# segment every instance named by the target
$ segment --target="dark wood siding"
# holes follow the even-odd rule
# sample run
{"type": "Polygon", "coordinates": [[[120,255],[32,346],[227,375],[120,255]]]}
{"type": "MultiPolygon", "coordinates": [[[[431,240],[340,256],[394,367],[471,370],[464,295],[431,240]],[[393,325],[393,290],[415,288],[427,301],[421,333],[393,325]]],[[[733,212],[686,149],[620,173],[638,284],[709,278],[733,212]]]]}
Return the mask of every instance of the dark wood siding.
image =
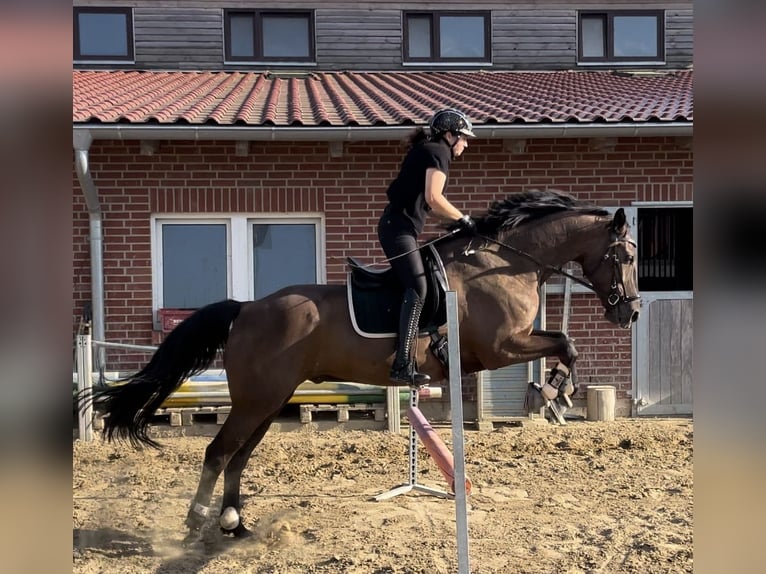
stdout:
{"type": "MultiPolygon", "coordinates": [[[[315,17],[316,63],[282,66],[286,68],[329,70],[404,70],[433,68],[434,64],[402,65],[402,10],[459,10],[490,11],[492,20],[492,64],[476,65],[496,69],[577,69],[577,9],[664,9],[666,13],[666,68],[676,68],[691,65],[693,58],[693,11],[691,2],[639,3],[620,0],[601,2],[586,0],[576,3],[539,0],[513,3],[489,0],[472,3],[447,0],[436,2],[330,2],[308,0],[304,2],[282,2],[260,5],[291,9],[314,10],[315,17]]],[[[124,66],[145,69],[224,69],[223,42],[223,8],[254,8],[253,2],[241,0],[136,0],[129,2],[114,0],[75,0],[74,6],[131,6],[134,10],[135,64],[124,66]]],[[[235,67],[255,70],[275,67],[270,64],[247,63],[235,67]]],[[[467,66],[440,64],[439,69],[459,69],[467,66]]]]}
{"type": "Polygon", "coordinates": [[[164,7],[160,5],[149,7],[135,7],[134,12],[136,67],[144,69],[220,69],[223,63],[223,27],[222,12],[220,8],[190,8],[164,7]]]}
{"type": "Polygon", "coordinates": [[[342,69],[387,70],[402,68],[402,49],[401,10],[381,8],[373,9],[362,9],[346,8],[344,9],[317,9],[316,14],[316,30],[317,64],[319,69],[329,70],[342,69]]]}
{"type": "Polygon", "coordinates": [[[561,9],[542,9],[528,6],[504,10],[493,10],[493,64],[496,69],[557,69],[574,67],[576,61],[577,42],[576,38],[577,16],[575,8],[561,9]]]}
{"type": "Polygon", "coordinates": [[[693,48],[694,34],[693,11],[689,9],[678,10],[674,9],[670,9],[666,11],[666,62],[669,67],[684,67],[691,64],[693,60],[693,48]]]}

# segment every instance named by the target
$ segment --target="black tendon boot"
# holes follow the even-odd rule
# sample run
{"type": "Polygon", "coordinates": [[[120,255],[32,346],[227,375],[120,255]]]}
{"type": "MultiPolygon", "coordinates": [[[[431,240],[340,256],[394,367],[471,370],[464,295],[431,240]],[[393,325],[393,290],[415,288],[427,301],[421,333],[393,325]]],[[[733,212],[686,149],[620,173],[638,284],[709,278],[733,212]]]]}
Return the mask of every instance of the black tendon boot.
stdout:
{"type": "Polygon", "coordinates": [[[413,386],[421,386],[430,383],[430,377],[426,374],[417,372],[415,363],[411,356],[412,348],[418,332],[418,323],[423,305],[422,301],[414,289],[409,288],[405,292],[400,313],[399,328],[396,356],[390,374],[390,379],[395,382],[413,386]]]}

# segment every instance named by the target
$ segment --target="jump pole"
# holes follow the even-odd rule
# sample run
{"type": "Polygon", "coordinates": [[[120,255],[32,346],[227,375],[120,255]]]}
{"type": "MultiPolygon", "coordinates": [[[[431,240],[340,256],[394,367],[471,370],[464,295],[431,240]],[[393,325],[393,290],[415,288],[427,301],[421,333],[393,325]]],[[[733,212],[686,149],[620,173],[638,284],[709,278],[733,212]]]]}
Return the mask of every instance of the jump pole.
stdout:
{"type": "Polygon", "coordinates": [[[452,290],[446,293],[446,298],[448,334],[449,372],[452,431],[454,455],[454,473],[457,545],[458,555],[458,574],[470,574],[469,542],[467,516],[467,486],[465,470],[464,431],[464,420],[462,398],[462,387],[457,296],[456,291],[452,290]]]}
{"type": "Polygon", "coordinates": [[[420,411],[418,407],[418,390],[413,388],[410,392],[410,405],[406,415],[410,421],[409,442],[409,479],[407,483],[374,497],[375,501],[382,501],[414,490],[444,498],[453,498],[449,493],[422,485],[417,483],[417,440],[418,436],[450,484],[455,500],[458,559],[458,574],[470,574],[469,541],[467,519],[467,497],[471,489],[471,484],[465,473],[462,391],[459,332],[457,305],[457,295],[455,291],[448,291],[446,300],[448,331],[449,374],[451,419],[454,456],[450,455],[449,451],[420,411]]]}
{"type": "MultiPolygon", "coordinates": [[[[455,493],[455,465],[454,458],[452,454],[422,413],[417,406],[410,406],[406,414],[412,426],[432,459],[436,462],[437,466],[449,484],[451,493],[455,493]]],[[[471,491],[471,479],[465,478],[465,487],[468,495],[471,491]]]]}

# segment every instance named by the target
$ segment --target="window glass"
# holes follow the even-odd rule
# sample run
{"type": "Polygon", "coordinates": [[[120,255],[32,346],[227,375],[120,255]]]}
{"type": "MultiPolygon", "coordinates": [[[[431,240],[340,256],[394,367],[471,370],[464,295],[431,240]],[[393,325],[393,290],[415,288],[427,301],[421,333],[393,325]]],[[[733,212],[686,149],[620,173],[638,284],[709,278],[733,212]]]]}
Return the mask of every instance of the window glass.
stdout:
{"type": "Polygon", "coordinates": [[[126,14],[80,12],[78,15],[79,49],[81,57],[92,56],[105,57],[103,56],[125,57],[129,56],[127,18],[126,14]]]}
{"type": "Polygon", "coordinates": [[[244,14],[232,14],[230,17],[230,55],[236,57],[254,57],[254,35],[253,16],[244,14]]]}
{"type": "Polygon", "coordinates": [[[440,55],[445,58],[470,58],[483,59],[485,46],[484,31],[485,33],[484,18],[479,16],[441,16],[440,21],[440,55]]]}
{"type": "Polygon", "coordinates": [[[614,57],[656,57],[658,44],[657,31],[658,26],[657,17],[653,16],[615,16],[613,24],[614,32],[614,57]]]}
{"type": "Polygon", "coordinates": [[[253,238],[253,264],[254,296],[257,300],[286,286],[300,284],[315,284],[317,280],[316,245],[316,227],[312,224],[259,224],[253,224],[252,234],[253,238]]]}
{"type": "Polygon", "coordinates": [[[162,224],[162,265],[163,297],[162,306],[166,308],[193,309],[227,298],[227,229],[225,224],[162,224]]]}
{"type": "Polygon", "coordinates": [[[408,51],[409,57],[416,58],[429,58],[432,56],[431,51],[431,20],[429,16],[408,16],[408,51]]]}
{"type": "Polygon", "coordinates": [[[306,16],[270,15],[263,17],[263,57],[295,57],[306,58],[310,57],[309,36],[309,22],[306,16]]]}
{"type": "Polygon", "coordinates": [[[587,57],[605,57],[605,41],[604,18],[600,16],[588,17],[582,17],[581,30],[582,56],[587,57]]]}

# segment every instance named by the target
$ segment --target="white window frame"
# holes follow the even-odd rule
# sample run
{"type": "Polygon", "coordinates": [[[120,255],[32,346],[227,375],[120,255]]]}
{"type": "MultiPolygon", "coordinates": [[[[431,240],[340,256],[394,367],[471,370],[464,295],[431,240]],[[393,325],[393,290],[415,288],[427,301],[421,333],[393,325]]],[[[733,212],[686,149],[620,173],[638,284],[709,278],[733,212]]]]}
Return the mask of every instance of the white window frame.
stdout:
{"type": "Polygon", "coordinates": [[[156,214],[151,216],[151,231],[150,235],[152,263],[152,307],[155,330],[160,328],[158,312],[162,307],[163,281],[162,228],[163,224],[206,224],[217,225],[224,224],[226,228],[227,297],[243,301],[253,300],[254,293],[252,251],[252,224],[313,224],[315,228],[315,252],[318,284],[326,283],[325,219],[323,215],[318,213],[292,214],[264,214],[240,213],[217,214],[156,214]]]}

